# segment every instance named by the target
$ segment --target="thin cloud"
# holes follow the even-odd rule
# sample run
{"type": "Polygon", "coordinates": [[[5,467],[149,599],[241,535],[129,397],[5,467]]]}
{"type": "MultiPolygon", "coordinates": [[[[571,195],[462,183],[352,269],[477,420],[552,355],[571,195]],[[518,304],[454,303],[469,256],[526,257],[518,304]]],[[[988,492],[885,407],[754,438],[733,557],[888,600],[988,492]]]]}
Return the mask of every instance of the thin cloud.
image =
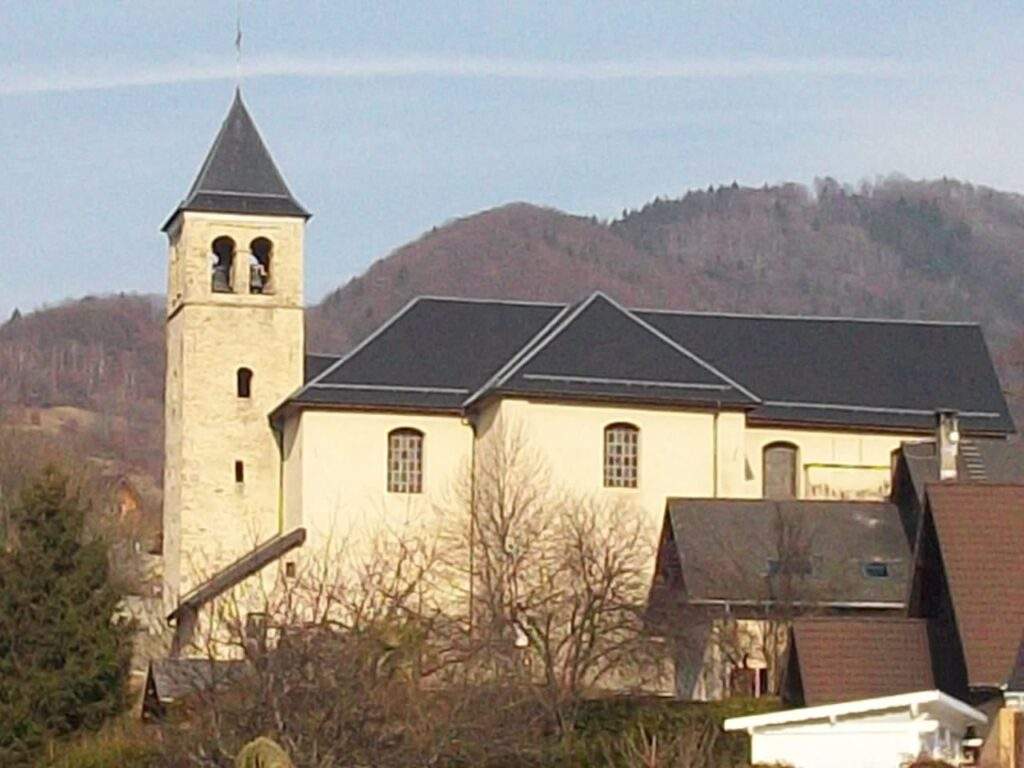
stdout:
{"type": "MultiPolygon", "coordinates": [[[[245,79],[272,77],[366,79],[424,77],[572,82],[587,82],[625,80],[698,80],[797,77],[835,77],[890,78],[914,74],[909,66],[889,59],[849,58],[770,58],[594,61],[588,62],[538,61],[479,57],[425,57],[355,58],[334,58],[273,57],[256,59],[246,63],[243,73],[245,79]]],[[[169,65],[131,70],[96,69],[72,72],[32,74],[9,72],[0,79],[0,95],[76,92],[230,80],[237,76],[234,63],[219,62],[198,65],[169,65]]]]}

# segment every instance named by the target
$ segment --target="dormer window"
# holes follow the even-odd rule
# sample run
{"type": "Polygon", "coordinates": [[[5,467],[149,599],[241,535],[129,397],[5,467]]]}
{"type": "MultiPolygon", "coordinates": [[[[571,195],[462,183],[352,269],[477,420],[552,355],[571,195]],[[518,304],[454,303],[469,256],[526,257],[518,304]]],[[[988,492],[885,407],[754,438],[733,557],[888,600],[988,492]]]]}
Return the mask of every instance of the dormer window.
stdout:
{"type": "Polygon", "coordinates": [[[890,577],[889,563],[882,561],[873,561],[862,564],[862,570],[863,574],[866,578],[875,579],[882,579],[890,577]]]}
{"type": "Polygon", "coordinates": [[[227,293],[232,292],[232,275],[235,252],[235,243],[230,237],[222,236],[215,239],[211,245],[211,290],[215,293],[227,293]]]}

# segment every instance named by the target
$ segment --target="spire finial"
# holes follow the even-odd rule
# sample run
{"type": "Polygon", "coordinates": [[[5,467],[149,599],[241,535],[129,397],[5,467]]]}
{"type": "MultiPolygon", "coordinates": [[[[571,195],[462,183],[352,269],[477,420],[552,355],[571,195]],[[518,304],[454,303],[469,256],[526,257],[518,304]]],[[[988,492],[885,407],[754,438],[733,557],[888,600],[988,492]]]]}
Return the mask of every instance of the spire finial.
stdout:
{"type": "Polygon", "coordinates": [[[242,77],[242,41],[243,37],[242,33],[241,10],[241,0],[236,0],[236,35],[235,39],[236,59],[236,91],[240,90],[242,77]]]}

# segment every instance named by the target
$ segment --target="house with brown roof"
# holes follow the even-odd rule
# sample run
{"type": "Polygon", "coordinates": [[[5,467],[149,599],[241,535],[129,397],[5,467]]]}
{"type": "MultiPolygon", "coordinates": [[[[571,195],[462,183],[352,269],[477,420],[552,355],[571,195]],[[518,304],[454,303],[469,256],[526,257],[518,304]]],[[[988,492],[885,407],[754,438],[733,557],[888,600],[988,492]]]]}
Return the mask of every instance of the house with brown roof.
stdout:
{"type": "Polygon", "coordinates": [[[790,633],[788,660],[781,692],[784,703],[797,707],[812,706],[901,694],[906,692],[935,689],[935,684],[930,652],[927,622],[921,619],[889,617],[816,617],[800,617],[794,621],[790,633]]]}
{"type": "Polygon", "coordinates": [[[908,607],[909,615],[929,620],[930,649],[938,687],[959,698],[980,703],[998,696],[1012,667],[1024,624],[1024,485],[991,485],[970,483],[928,484],[925,508],[915,547],[915,567],[908,607]]]}
{"type": "Polygon", "coordinates": [[[979,439],[963,440],[951,429],[944,435],[940,425],[935,441],[904,442],[894,455],[891,503],[699,499],[669,499],[648,610],[651,622],[676,643],[677,696],[703,698],[737,692],[731,682],[739,669],[772,667],[763,634],[765,625],[785,626],[786,641],[772,643],[778,669],[748,693],[777,688],[786,700],[797,705],[883,696],[902,691],[936,688],[974,704],[1000,700],[1011,674],[1024,623],[1024,484],[991,481],[1024,479],[1024,463],[1009,445],[979,439]],[[709,653],[722,622],[762,626],[745,632],[746,650],[709,653]],[[903,681],[892,669],[911,674],[903,681]]]}
{"type": "MultiPolygon", "coordinates": [[[[986,483],[975,478],[958,476],[943,482],[924,482],[919,486],[894,484],[894,497],[911,489],[919,506],[913,521],[914,557],[905,618],[854,616],[796,616],[789,633],[781,692],[784,703],[797,708],[778,717],[727,722],[727,727],[747,729],[759,759],[781,760],[794,765],[818,765],[811,746],[841,741],[846,730],[857,731],[857,740],[878,737],[871,723],[840,724],[853,711],[834,707],[854,707],[857,712],[877,709],[880,702],[926,693],[973,705],[973,724],[949,732],[946,742],[957,762],[971,752],[982,766],[1018,766],[1024,757],[1024,655],[1024,485],[986,483]]],[[[898,479],[929,472],[942,459],[915,446],[905,446],[895,466],[898,479]]],[[[935,755],[935,746],[921,743],[922,751],[935,755]]],[[[907,733],[918,731],[908,723],[907,733]]]]}
{"type": "Polygon", "coordinates": [[[1019,442],[979,437],[968,438],[960,435],[945,470],[941,466],[941,435],[935,440],[903,442],[893,457],[892,501],[900,507],[910,542],[916,541],[918,524],[924,509],[927,485],[941,481],[965,483],[998,484],[1024,484],[1024,450],[1019,442]]]}
{"type": "Polygon", "coordinates": [[[648,621],[673,643],[676,673],[675,692],[681,698],[707,699],[732,694],[761,695],[778,689],[791,619],[805,615],[904,617],[913,560],[896,505],[885,502],[792,500],[676,499],[668,500],[648,609],[648,621]]]}
{"type": "Polygon", "coordinates": [[[782,692],[784,700],[798,706],[881,696],[900,690],[935,688],[992,712],[1024,686],[1024,536],[1024,485],[1001,485],[965,482],[927,483],[915,545],[913,572],[908,584],[907,618],[897,619],[799,617],[792,623],[782,692]]]}

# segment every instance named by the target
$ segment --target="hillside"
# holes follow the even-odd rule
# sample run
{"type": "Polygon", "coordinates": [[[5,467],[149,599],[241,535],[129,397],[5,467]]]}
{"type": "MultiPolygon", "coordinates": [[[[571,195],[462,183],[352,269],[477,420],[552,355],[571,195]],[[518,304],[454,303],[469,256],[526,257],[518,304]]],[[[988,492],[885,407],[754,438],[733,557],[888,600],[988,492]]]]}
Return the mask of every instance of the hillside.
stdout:
{"type": "Polygon", "coordinates": [[[26,438],[34,442],[50,439],[61,451],[76,456],[87,451],[92,458],[104,459],[110,473],[138,471],[159,482],[162,474],[163,302],[159,297],[122,295],[84,298],[11,319],[0,328],[0,422],[22,427],[26,438]]]}
{"type": "MultiPolygon", "coordinates": [[[[983,324],[1006,387],[1015,390],[1024,383],[1024,197],[953,181],[914,182],[893,179],[854,190],[825,179],[812,191],[794,184],[754,189],[734,186],[691,192],[679,199],[657,200],[610,223],[518,203],[446,223],[373,264],[363,275],[348,282],[307,311],[308,347],[311,351],[340,352],[357,342],[411,297],[426,294],[571,300],[598,287],[628,305],[732,311],[854,315],[976,320],[983,324]]],[[[152,297],[119,296],[70,302],[9,321],[0,328],[0,406],[7,421],[41,422],[40,410],[66,404],[97,414],[86,428],[97,434],[97,449],[155,474],[159,467],[163,352],[161,311],[152,297]]]]}
{"type": "Polygon", "coordinates": [[[1024,324],[1024,197],[952,181],[916,182],[895,179],[854,192],[826,179],[814,192],[795,184],[757,189],[730,187],[691,192],[679,199],[655,201],[608,224],[519,203],[454,221],[399,249],[310,309],[307,322],[310,349],[333,350],[350,346],[411,297],[423,293],[568,300],[597,287],[630,305],[749,312],[771,312],[975,320],[983,323],[994,347],[1003,349],[1024,324]]]}

